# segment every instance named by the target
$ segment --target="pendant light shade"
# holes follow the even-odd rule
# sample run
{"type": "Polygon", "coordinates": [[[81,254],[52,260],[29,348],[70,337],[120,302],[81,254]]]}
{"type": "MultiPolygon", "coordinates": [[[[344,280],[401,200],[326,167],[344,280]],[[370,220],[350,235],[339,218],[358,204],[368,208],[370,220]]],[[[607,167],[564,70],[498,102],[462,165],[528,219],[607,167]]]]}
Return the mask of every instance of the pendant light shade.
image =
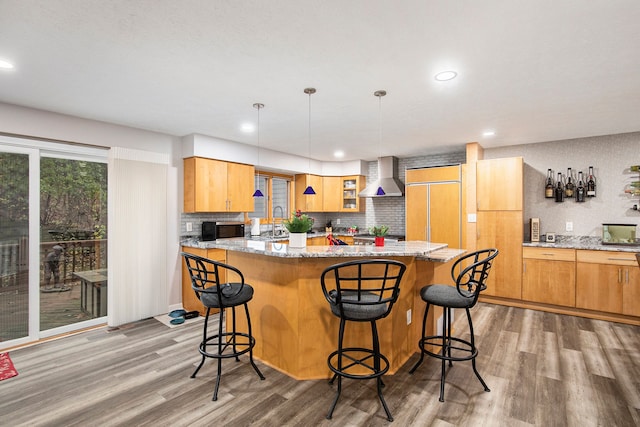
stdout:
{"type": "MultiPolygon", "coordinates": [[[[311,95],[316,92],[316,88],[305,88],[304,91],[309,97],[309,106],[308,129],[308,160],[309,164],[308,166],[307,181],[309,181],[310,165],[310,155],[311,133],[311,95]]],[[[316,193],[311,185],[309,185],[302,194],[307,195],[316,195],[316,193]]]]}
{"type": "MultiPolygon", "coordinates": [[[[253,107],[257,109],[257,132],[258,136],[257,137],[258,141],[257,144],[258,148],[257,163],[257,168],[260,163],[260,109],[264,108],[264,104],[260,103],[253,103],[253,107]]],[[[260,175],[258,170],[257,179],[257,183],[256,188],[253,194],[253,197],[264,197],[264,196],[259,187],[260,183],[260,175]]]]}
{"type": "MultiPolygon", "coordinates": [[[[382,157],[382,120],[381,101],[382,97],[388,93],[384,90],[379,90],[374,92],[374,96],[378,97],[379,103],[379,157],[382,157]]],[[[379,196],[383,196],[386,194],[381,185],[377,190],[376,195],[379,196]]]]}

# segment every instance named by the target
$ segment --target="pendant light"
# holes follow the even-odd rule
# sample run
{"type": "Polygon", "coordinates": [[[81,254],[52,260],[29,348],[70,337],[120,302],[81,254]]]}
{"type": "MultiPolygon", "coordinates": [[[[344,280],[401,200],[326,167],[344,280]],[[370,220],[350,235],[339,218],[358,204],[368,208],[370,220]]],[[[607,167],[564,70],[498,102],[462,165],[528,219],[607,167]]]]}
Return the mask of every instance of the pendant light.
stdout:
{"type": "MultiPolygon", "coordinates": [[[[304,93],[308,94],[309,98],[309,106],[308,129],[308,161],[307,182],[309,182],[310,178],[309,174],[311,169],[310,164],[311,161],[310,156],[311,132],[311,95],[316,92],[316,88],[305,88],[304,93]]],[[[315,195],[316,193],[310,184],[308,185],[303,193],[305,195],[315,195]]]]}
{"type": "MultiPolygon", "coordinates": [[[[388,93],[384,90],[379,90],[374,92],[374,96],[378,97],[379,103],[379,157],[382,157],[382,122],[381,101],[382,97],[388,93]]],[[[377,196],[383,196],[386,194],[382,186],[379,186],[376,193],[377,196]]]]}
{"type": "MultiPolygon", "coordinates": [[[[257,145],[258,149],[257,162],[257,168],[260,164],[260,109],[264,108],[264,104],[260,103],[253,103],[253,107],[257,109],[257,145]]],[[[260,185],[260,174],[258,169],[257,178],[257,184],[254,194],[253,192],[253,197],[264,197],[264,196],[259,187],[260,185]]]]}

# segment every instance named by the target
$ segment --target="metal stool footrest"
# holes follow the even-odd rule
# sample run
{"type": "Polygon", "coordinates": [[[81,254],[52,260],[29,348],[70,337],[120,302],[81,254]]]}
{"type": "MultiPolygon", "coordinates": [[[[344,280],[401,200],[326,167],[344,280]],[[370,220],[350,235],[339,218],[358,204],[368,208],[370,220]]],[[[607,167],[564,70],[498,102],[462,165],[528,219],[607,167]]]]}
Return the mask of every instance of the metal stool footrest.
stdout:
{"type": "Polygon", "coordinates": [[[341,351],[335,351],[330,354],[328,358],[328,365],[332,372],[343,377],[354,379],[370,379],[377,378],[385,374],[389,369],[389,360],[383,355],[378,353],[379,362],[381,366],[375,368],[375,360],[376,354],[372,349],[358,348],[346,348],[341,351]],[[343,358],[348,360],[348,364],[344,365],[339,369],[337,361],[340,353],[343,358]],[[351,368],[363,368],[371,373],[347,372],[351,368]]]}
{"type": "Polygon", "coordinates": [[[440,335],[423,337],[419,342],[419,348],[426,354],[442,360],[455,361],[465,361],[475,359],[478,354],[478,350],[472,345],[470,341],[455,337],[444,337],[440,335]],[[434,347],[440,349],[437,353],[426,348],[428,346],[434,347]],[[443,338],[445,342],[443,346],[443,338]]]}
{"type": "Polygon", "coordinates": [[[218,359],[235,358],[251,351],[255,344],[255,338],[245,333],[226,332],[221,335],[223,339],[222,348],[221,352],[212,353],[207,351],[207,347],[212,347],[218,350],[218,344],[217,340],[221,336],[218,334],[206,338],[206,341],[200,343],[199,350],[203,356],[218,359]],[[238,336],[244,339],[240,341],[237,341],[238,336]]]}

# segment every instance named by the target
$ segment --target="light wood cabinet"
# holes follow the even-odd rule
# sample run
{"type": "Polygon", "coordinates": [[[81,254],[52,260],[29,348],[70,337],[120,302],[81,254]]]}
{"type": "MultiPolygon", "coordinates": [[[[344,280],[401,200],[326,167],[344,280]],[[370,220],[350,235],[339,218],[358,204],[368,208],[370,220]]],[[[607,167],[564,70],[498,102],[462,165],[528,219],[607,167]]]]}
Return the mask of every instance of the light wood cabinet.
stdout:
{"type": "Polygon", "coordinates": [[[323,212],[323,177],[309,174],[301,174],[295,176],[295,209],[305,212],[323,212]],[[310,184],[316,193],[315,195],[307,195],[303,194],[305,190],[310,184]]]}
{"type": "Polygon", "coordinates": [[[476,248],[481,249],[494,247],[500,251],[493,265],[485,294],[505,298],[522,299],[522,249],[524,226],[522,206],[523,206],[523,157],[501,159],[483,160],[477,161],[476,177],[477,211],[476,238],[476,248]]]}
{"type": "Polygon", "coordinates": [[[636,316],[640,316],[640,271],[634,253],[610,251],[599,251],[577,250],[576,300],[576,306],[580,308],[636,316]]]}
{"type": "MultiPolygon", "coordinates": [[[[191,279],[189,273],[189,272],[183,257],[182,262],[182,304],[184,309],[188,311],[198,311],[202,316],[206,315],[206,309],[197,297],[192,287],[191,279]]],[[[182,251],[187,253],[196,255],[217,261],[226,262],[226,251],[221,249],[205,249],[186,247],[182,247],[182,251]]],[[[225,277],[221,277],[221,281],[225,281],[225,277]]],[[[212,311],[212,313],[217,313],[217,309],[212,311]]]]}
{"type": "Polygon", "coordinates": [[[254,174],[254,166],[227,162],[211,159],[192,157],[184,160],[184,212],[248,212],[254,210],[253,200],[254,174]]]}
{"type": "Polygon", "coordinates": [[[523,157],[516,157],[514,158],[509,158],[482,160],[477,162],[476,176],[477,184],[477,210],[506,210],[523,211],[523,157]]]}
{"type": "Polygon", "coordinates": [[[523,247],[523,265],[522,300],[570,307],[575,307],[576,283],[575,277],[576,273],[576,251],[571,249],[543,248],[533,247],[523,247]]]}
{"type": "Polygon", "coordinates": [[[522,299],[522,240],[523,228],[521,211],[478,211],[477,216],[477,245],[478,249],[497,248],[499,252],[492,265],[491,271],[489,275],[487,288],[482,294],[494,296],[517,299],[522,299]]]}
{"type": "Polygon", "coordinates": [[[335,176],[295,175],[295,208],[305,212],[363,212],[364,205],[358,196],[359,192],[363,189],[365,181],[364,176],[347,176],[343,177],[335,176]],[[313,188],[317,195],[304,195],[303,192],[310,184],[313,188]]]}
{"type": "Polygon", "coordinates": [[[341,177],[331,176],[322,177],[323,183],[322,198],[323,202],[322,206],[322,210],[326,212],[337,212],[341,210],[342,203],[341,194],[341,190],[342,182],[341,177]]]}
{"type": "Polygon", "coordinates": [[[462,247],[462,199],[461,166],[450,166],[411,170],[407,170],[405,192],[406,240],[423,240],[440,243],[447,243],[449,247],[458,248],[462,247]]]}
{"type": "Polygon", "coordinates": [[[308,237],[307,240],[307,246],[323,246],[328,245],[328,241],[326,237],[324,236],[317,236],[315,237],[308,237]]]}
{"type": "Polygon", "coordinates": [[[341,177],[340,182],[341,205],[339,210],[342,212],[363,212],[365,204],[358,195],[364,188],[365,184],[365,176],[347,176],[345,177],[341,177]]]}

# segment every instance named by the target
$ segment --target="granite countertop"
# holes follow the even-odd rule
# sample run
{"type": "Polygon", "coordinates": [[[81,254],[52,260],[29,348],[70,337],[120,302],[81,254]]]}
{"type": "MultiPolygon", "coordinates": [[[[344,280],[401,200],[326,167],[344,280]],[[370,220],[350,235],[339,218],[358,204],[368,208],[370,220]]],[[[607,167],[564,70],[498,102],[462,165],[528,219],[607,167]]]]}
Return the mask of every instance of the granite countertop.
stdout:
{"type": "Polygon", "coordinates": [[[404,256],[412,256],[418,259],[437,262],[447,262],[464,253],[466,250],[447,248],[447,244],[421,241],[408,241],[393,243],[387,243],[383,246],[365,245],[310,246],[303,248],[291,248],[287,244],[279,242],[240,238],[233,238],[214,241],[203,242],[196,239],[188,239],[181,242],[183,246],[206,249],[213,248],[280,257],[295,258],[357,257],[404,256]]]}
{"type": "Polygon", "coordinates": [[[626,245],[622,244],[618,245],[603,244],[601,238],[590,236],[556,236],[556,242],[552,243],[544,242],[524,242],[523,246],[528,247],[557,248],[591,250],[613,251],[626,252],[640,252],[640,241],[637,246],[631,245],[626,245]]]}

